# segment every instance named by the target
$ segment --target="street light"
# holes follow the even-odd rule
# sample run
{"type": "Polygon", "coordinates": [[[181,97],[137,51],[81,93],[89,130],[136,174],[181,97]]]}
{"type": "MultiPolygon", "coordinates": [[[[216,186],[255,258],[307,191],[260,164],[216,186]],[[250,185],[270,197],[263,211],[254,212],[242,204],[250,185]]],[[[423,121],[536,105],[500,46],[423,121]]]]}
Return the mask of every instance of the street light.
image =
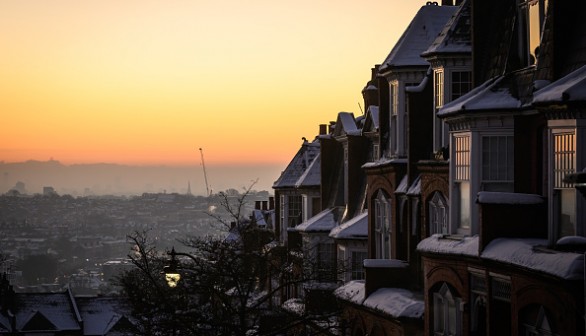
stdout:
{"type": "Polygon", "coordinates": [[[179,272],[178,261],[176,256],[184,256],[189,258],[197,262],[197,258],[191,255],[186,253],[176,252],[173,246],[172,250],[166,253],[171,256],[171,258],[168,265],[164,267],[165,279],[169,287],[173,288],[177,286],[181,278],[181,274],[179,272]]]}

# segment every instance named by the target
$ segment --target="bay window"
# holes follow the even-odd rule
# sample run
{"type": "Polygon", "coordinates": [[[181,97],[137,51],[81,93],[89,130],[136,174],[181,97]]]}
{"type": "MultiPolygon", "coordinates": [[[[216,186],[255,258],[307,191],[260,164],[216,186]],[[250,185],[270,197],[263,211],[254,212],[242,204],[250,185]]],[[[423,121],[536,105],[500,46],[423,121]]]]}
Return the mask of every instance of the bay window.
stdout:
{"type": "Polygon", "coordinates": [[[470,179],[471,149],[471,137],[469,133],[463,133],[454,135],[454,186],[456,205],[455,213],[457,217],[456,219],[458,229],[469,232],[471,224],[471,200],[470,179]]]}

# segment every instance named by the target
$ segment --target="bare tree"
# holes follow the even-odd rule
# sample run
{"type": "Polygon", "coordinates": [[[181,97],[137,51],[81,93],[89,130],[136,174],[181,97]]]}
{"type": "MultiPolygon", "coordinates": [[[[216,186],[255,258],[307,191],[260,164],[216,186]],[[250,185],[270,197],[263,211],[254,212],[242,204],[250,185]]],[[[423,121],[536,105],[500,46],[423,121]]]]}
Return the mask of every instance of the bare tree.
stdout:
{"type": "Polygon", "coordinates": [[[255,226],[255,221],[242,216],[245,199],[253,185],[236,198],[220,193],[220,205],[229,215],[230,221],[215,214],[210,214],[229,230],[228,237],[187,237],[180,241],[188,253],[175,253],[176,258],[171,265],[168,253],[162,253],[154,249],[145,231],[128,236],[134,247],[130,257],[137,268],[119,278],[119,283],[134,308],[134,312],[142,323],[146,335],[271,335],[298,334],[308,335],[310,329],[324,335],[333,333],[337,326],[333,317],[338,311],[323,312],[308,314],[291,314],[281,308],[275,298],[283,288],[316,280],[318,275],[308,270],[319,269],[315,267],[306,268],[314,262],[305,258],[303,253],[293,253],[273,242],[274,232],[255,226]],[[166,286],[163,274],[166,265],[172,267],[181,274],[181,279],[173,289],[166,286]],[[279,323],[264,323],[268,321],[274,322],[278,316],[279,323]]]}

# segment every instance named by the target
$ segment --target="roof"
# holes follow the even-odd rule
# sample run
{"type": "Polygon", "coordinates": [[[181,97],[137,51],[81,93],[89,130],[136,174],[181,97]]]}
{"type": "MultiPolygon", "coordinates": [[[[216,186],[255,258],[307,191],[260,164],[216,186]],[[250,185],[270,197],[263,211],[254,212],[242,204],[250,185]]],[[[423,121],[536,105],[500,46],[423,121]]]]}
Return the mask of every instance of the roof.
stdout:
{"type": "Polygon", "coordinates": [[[296,226],[295,229],[296,231],[305,232],[328,232],[334,228],[338,224],[339,216],[339,208],[330,208],[325,210],[324,210],[306,221],[296,226]]]}
{"type": "Polygon", "coordinates": [[[302,187],[321,186],[321,160],[319,152],[310,165],[300,177],[297,181],[295,185],[298,188],[302,187]]]}
{"type": "Polygon", "coordinates": [[[363,212],[365,213],[360,214],[349,220],[341,225],[337,226],[331,230],[329,236],[336,239],[364,239],[368,238],[368,212],[363,212]]]}
{"type": "Polygon", "coordinates": [[[375,131],[379,129],[379,107],[375,105],[370,105],[367,107],[366,114],[366,118],[363,129],[363,132],[375,131]]]}
{"type": "Polygon", "coordinates": [[[428,62],[420,56],[434,41],[439,33],[457,9],[459,7],[453,6],[447,6],[427,5],[421,7],[409,25],[382,64],[379,71],[382,72],[387,69],[392,67],[415,66],[429,66],[428,62]]]}
{"type": "Polygon", "coordinates": [[[504,85],[503,76],[499,76],[491,79],[475,88],[466,94],[451,102],[446,104],[438,111],[437,115],[441,117],[464,112],[475,111],[498,110],[507,109],[519,109],[522,105],[521,101],[512,95],[507,85],[504,85]]]}
{"type": "Polygon", "coordinates": [[[356,121],[352,112],[339,112],[337,117],[336,126],[334,129],[334,136],[344,135],[342,134],[356,135],[360,134],[356,121]]]}
{"type": "Polygon", "coordinates": [[[465,0],[458,8],[447,22],[436,38],[426,51],[422,53],[423,57],[441,53],[445,54],[462,53],[471,53],[471,36],[470,31],[471,27],[470,8],[469,0],[465,0]]]}
{"type": "Polygon", "coordinates": [[[76,299],[79,307],[80,313],[83,318],[83,335],[105,335],[109,332],[133,329],[134,322],[127,317],[130,316],[130,307],[120,299],[115,297],[81,297],[76,299]]]}
{"type": "Polygon", "coordinates": [[[533,98],[533,103],[539,104],[548,103],[553,103],[573,101],[586,101],[586,65],[585,65],[556,81],[535,92],[533,98]]]}
{"type": "Polygon", "coordinates": [[[547,246],[547,240],[541,239],[524,239],[500,238],[492,240],[484,249],[480,255],[478,251],[478,236],[455,239],[446,238],[440,234],[436,234],[421,241],[416,248],[420,252],[477,257],[482,259],[495,261],[516,266],[522,268],[547,274],[568,280],[584,280],[584,255],[580,253],[563,252],[551,250],[540,249],[540,247],[547,246]]]}
{"type": "Polygon", "coordinates": [[[320,152],[319,140],[317,139],[311,142],[304,141],[301,147],[284,171],[283,171],[278,179],[273,183],[273,188],[294,188],[300,178],[310,166],[310,165],[320,152]]]}
{"type": "Polygon", "coordinates": [[[339,298],[389,315],[395,318],[413,318],[420,319],[423,317],[425,306],[423,296],[419,294],[406,289],[398,288],[380,288],[365,298],[365,282],[362,280],[356,280],[347,283],[335,290],[334,294],[339,298]]]}
{"type": "Polygon", "coordinates": [[[70,330],[80,330],[80,325],[75,310],[70,308],[76,303],[71,302],[71,298],[67,291],[63,293],[20,293],[16,295],[15,309],[14,313],[16,317],[16,326],[17,330],[57,330],[61,331],[70,330]]]}

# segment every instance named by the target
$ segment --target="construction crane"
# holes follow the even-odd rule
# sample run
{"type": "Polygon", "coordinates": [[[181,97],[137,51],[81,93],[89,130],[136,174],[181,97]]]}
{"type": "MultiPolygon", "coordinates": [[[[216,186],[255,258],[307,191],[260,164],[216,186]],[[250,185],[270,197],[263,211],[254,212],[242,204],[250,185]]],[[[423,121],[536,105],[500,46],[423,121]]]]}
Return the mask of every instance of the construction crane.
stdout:
{"type": "Polygon", "coordinates": [[[211,192],[209,188],[207,177],[206,169],[204,159],[203,149],[201,148],[199,148],[199,149],[201,156],[201,163],[203,168],[204,178],[206,186],[206,190],[207,194],[206,196],[211,196],[211,192]]]}

